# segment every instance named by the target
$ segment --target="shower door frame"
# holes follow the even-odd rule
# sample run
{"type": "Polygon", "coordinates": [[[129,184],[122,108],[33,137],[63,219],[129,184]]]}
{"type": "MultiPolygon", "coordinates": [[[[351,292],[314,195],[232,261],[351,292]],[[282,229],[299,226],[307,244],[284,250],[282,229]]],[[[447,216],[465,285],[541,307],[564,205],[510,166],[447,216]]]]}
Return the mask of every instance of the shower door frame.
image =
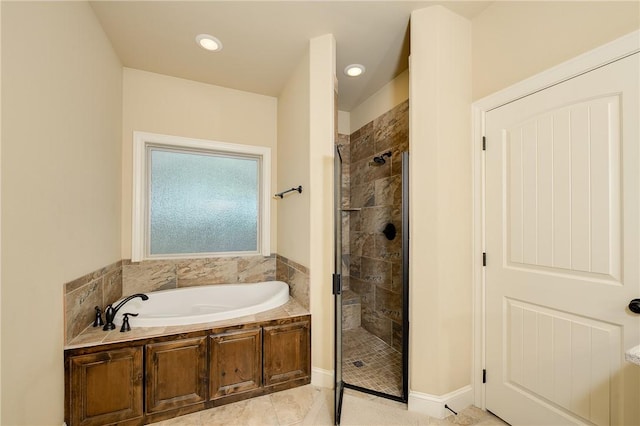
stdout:
{"type": "Polygon", "coordinates": [[[350,389],[380,397],[404,403],[408,403],[409,331],[409,151],[402,152],[402,215],[402,286],[403,292],[402,309],[402,395],[398,396],[351,384],[344,382],[342,375],[342,286],[341,278],[342,262],[342,234],[341,229],[342,225],[341,174],[342,161],[338,146],[336,146],[336,159],[334,163],[334,195],[335,219],[334,224],[335,272],[333,278],[333,290],[335,298],[335,344],[334,349],[335,373],[334,394],[335,398],[334,423],[339,426],[342,406],[342,401],[344,389],[350,389]]]}
{"type": "Polygon", "coordinates": [[[341,278],[342,272],[342,157],[339,149],[340,145],[336,145],[334,155],[334,273],[332,279],[332,289],[334,297],[334,425],[340,424],[344,386],[342,375],[342,286],[341,278]]]}

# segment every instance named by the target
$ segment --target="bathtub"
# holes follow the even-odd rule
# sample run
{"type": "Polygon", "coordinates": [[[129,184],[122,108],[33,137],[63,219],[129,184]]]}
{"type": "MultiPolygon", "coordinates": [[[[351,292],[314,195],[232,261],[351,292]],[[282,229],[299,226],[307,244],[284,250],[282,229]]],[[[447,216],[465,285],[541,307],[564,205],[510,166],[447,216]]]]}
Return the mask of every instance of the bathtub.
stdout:
{"type": "Polygon", "coordinates": [[[286,283],[279,281],[264,282],[247,284],[218,284],[159,291],[146,293],[149,299],[143,302],[140,298],[132,299],[119,310],[113,322],[119,327],[122,323],[122,314],[127,313],[139,313],[137,317],[129,317],[130,327],[156,327],[204,323],[251,315],[281,306],[289,300],[289,288],[286,283]]]}

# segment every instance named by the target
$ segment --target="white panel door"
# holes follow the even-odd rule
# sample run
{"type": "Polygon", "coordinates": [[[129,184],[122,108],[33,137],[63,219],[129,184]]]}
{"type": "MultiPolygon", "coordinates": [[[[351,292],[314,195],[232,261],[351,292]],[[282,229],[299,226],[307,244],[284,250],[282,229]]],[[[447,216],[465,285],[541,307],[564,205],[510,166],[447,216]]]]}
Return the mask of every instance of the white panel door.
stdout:
{"type": "Polygon", "coordinates": [[[565,424],[640,425],[640,368],[624,360],[624,351],[640,343],[640,317],[626,308],[632,299],[640,297],[640,135],[639,130],[640,54],[636,54],[488,112],[485,117],[486,151],[485,223],[487,260],[486,273],[486,408],[512,424],[551,425],[565,424]]]}

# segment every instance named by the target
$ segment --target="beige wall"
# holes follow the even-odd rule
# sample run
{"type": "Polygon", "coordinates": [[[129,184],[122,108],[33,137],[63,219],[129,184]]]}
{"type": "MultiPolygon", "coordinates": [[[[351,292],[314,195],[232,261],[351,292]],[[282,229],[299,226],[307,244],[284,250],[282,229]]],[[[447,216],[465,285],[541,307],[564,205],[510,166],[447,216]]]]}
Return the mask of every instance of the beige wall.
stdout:
{"type": "Polygon", "coordinates": [[[278,218],[278,253],[309,268],[310,308],[313,323],[312,344],[312,379],[316,385],[331,386],[333,362],[333,300],[330,289],[333,264],[333,148],[335,134],[334,119],[335,42],[332,34],[310,39],[309,49],[291,75],[285,88],[278,99],[278,184],[280,189],[300,185],[304,187],[302,195],[295,194],[279,201],[278,218]]]}
{"type": "MultiPolygon", "coordinates": [[[[2,302],[2,267],[1,269],[2,261],[2,249],[1,240],[2,236],[1,227],[2,219],[1,221],[2,213],[2,199],[0,195],[0,329],[1,331],[2,302]]],[[[0,333],[0,423],[2,418],[2,387],[1,385],[2,381],[2,359],[1,332],[0,333]]],[[[2,151],[2,102],[0,102],[0,163],[1,165],[2,151]]],[[[2,98],[2,56],[0,53],[0,101],[2,98]]],[[[2,5],[0,2],[0,46],[2,46],[2,33],[1,29],[2,15],[2,5]]],[[[0,172],[0,192],[1,190],[1,174],[0,172]]]]}
{"type": "Polygon", "coordinates": [[[63,360],[63,283],[120,259],[121,91],[121,66],[89,5],[84,2],[2,2],[2,259],[2,425],[59,425],[63,423],[64,391],[63,360]]]}
{"type": "Polygon", "coordinates": [[[351,133],[350,118],[350,113],[346,111],[339,110],[338,113],[338,132],[339,134],[350,135],[351,133]]]}
{"type": "MultiPolygon", "coordinates": [[[[332,300],[329,289],[332,264],[332,237],[333,75],[335,67],[335,42],[332,36],[319,37],[310,42],[310,56],[301,61],[279,101],[273,98],[121,67],[88,4],[79,2],[49,3],[1,2],[2,27],[1,278],[1,424],[61,424],[63,413],[63,375],[62,366],[63,324],[62,283],[130,255],[131,211],[131,133],[135,130],[273,147],[272,190],[303,184],[303,195],[272,203],[272,249],[311,268],[314,368],[327,372],[332,369],[332,300]],[[289,218],[304,222],[300,234],[279,229],[289,218]],[[296,108],[306,108],[301,115],[311,121],[285,124],[296,108]],[[293,145],[300,134],[305,139],[301,146],[293,145]],[[16,300],[27,300],[29,309],[16,300]],[[308,93],[293,93],[303,87],[308,93]]],[[[471,366],[470,285],[470,169],[468,147],[468,104],[472,81],[475,100],[640,27],[639,2],[497,2],[473,20],[473,74],[469,74],[468,22],[439,7],[418,11],[412,18],[412,66],[411,84],[412,216],[412,220],[411,391],[440,395],[468,384],[471,366]]],[[[351,112],[349,128],[354,130],[405,99],[406,73],[391,83],[351,112]]]]}
{"type": "Polygon", "coordinates": [[[278,244],[277,249],[278,253],[309,268],[309,238],[310,234],[309,209],[310,198],[309,187],[309,127],[310,123],[309,108],[309,56],[308,51],[293,71],[284,89],[278,99],[278,153],[277,192],[300,185],[304,186],[301,194],[294,193],[278,201],[278,244]]]}
{"type": "Polygon", "coordinates": [[[371,121],[385,113],[409,98],[409,70],[407,69],[368,98],[350,112],[350,130],[349,135],[371,121]]]}
{"type": "Polygon", "coordinates": [[[500,1],[494,3],[482,13],[473,19],[473,98],[478,99],[497,91],[630,32],[640,27],[640,1],[578,1],[560,2],[536,1],[530,2],[500,1]]]}
{"type": "Polygon", "coordinates": [[[409,98],[409,70],[407,69],[368,98],[350,112],[346,111],[338,111],[338,133],[342,134],[349,135],[371,121],[392,109],[409,98]]]}
{"type": "MultiPolygon", "coordinates": [[[[124,68],[123,77],[122,179],[122,257],[126,259],[131,257],[132,153],[132,131],[137,131],[270,147],[272,158],[272,172],[271,187],[275,194],[277,170],[277,98],[265,96],[128,68],[124,68]]],[[[271,200],[271,250],[275,253],[277,246],[277,201],[271,200]]]]}
{"type": "MultiPolygon", "coordinates": [[[[640,2],[496,2],[470,22],[440,7],[428,8],[412,13],[410,94],[411,140],[411,223],[411,301],[410,390],[415,393],[442,395],[470,384],[471,366],[471,219],[470,215],[471,186],[469,109],[471,101],[497,91],[634,30],[640,26],[640,2]]],[[[351,127],[354,131],[359,124],[351,112],[351,127]]]]}
{"type": "Polygon", "coordinates": [[[330,383],[320,383],[316,380],[316,384],[330,384],[333,365],[333,298],[331,290],[331,278],[333,269],[333,173],[335,126],[335,38],[329,34],[311,39],[309,47],[310,65],[310,94],[309,103],[310,113],[309,164],[310,182],[309,186],[310,206],[310,242],[310,305],[313,323],[312,344],[312,364],[316,378],[320,375],[330,383]]]}
{"type": "MultiPolygon", "coordinates": [[[[470,384],[471,370],[471,175],[470,116],[471,94],[471,23],[440,5],[412,12],[411,18],[410,131],[410,324],[410,391],[432,395],[442,395],[470,384]]],[[[409,408],[413,408],[410,394],[409,408]]]]}

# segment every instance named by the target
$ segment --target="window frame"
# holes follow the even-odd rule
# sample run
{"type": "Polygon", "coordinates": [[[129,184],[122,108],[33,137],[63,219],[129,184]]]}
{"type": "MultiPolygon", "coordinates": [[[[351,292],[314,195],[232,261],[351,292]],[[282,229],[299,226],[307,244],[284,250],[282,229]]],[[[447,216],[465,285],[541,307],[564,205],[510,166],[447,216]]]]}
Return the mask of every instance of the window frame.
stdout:
{"type": "Polygon", "coordinates": [[[145,260],[218,257],[241,256],[270,255],[270,242],[271,166],[271,148],[262,146],[238,144],[211,140],[200,139],[133,131],[133,163],[132,224],[132,245],[131,262],[139,262],[145,260]],[[258,226],[258,237],[257,252],[229,252],[183,253],[151,255],[149,245],[149,220],[148,201],[149,189],[147,147],[197,151],[242,156],[254,156],[260,159],[259,209],[258,226]]]}

